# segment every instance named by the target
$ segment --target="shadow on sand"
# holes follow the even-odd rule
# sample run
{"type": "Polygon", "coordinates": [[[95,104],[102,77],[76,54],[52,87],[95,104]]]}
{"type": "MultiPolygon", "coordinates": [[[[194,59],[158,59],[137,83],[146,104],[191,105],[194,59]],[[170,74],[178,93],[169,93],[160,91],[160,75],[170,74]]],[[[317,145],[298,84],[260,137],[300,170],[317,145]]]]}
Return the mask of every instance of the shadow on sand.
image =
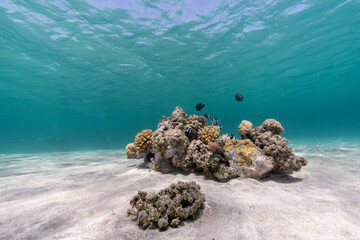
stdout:
{"type": "Polygon", "coordinates": [[[261,182],[273,181],[278,183],[287,184],[288,184],[300,182],[304,179],[294,177],[288,174],[268,174],[265,178],[258,180],[261,182]]]}
{"type": "MultiPolygon", "coordinates": [[[[260,182],[274,181],[275,182],[284,184],[288,184],[300,182],[304,179],[294,177],[290,175],[292,173],[282,174],[272,174],[270,173],[265,177],[261,179],[257,180],[260,182]]],[[[166,174],[176,175],[180,174],[186,176],[190,175],[191,173],[196,175],[197,176],[201,176],[205,179],[214,181],[222,183],[226,183],[227,182],[222,182],[208,176],[201,172],[186,172],[175,168],[170,172],[166,172],[168,173],[163,172],[159,172],[159,173],[166,174]]],[[[140,169],[149,169],[144,162],[139,164],[131,166],[140,169]]]]}

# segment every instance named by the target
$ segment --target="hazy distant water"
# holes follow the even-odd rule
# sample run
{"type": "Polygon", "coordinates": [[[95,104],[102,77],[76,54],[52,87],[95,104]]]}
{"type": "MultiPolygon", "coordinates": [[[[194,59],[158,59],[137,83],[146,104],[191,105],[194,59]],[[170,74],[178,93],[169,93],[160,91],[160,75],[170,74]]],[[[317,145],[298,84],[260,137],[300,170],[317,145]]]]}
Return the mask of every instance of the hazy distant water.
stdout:
{"type": "Polygon", "coordinates": [[[360,86],[360,4],[359,0],[323,1],[308,0],[302,1],[197,1],[118,1],[72,0],[34,1],[0,0],[0,152],[57,151],[93,149],[121,148],[131,141],[136,133],[145,128],[155,128],[162,115],[169,115],[177,104],[188,113],[195,113],[195,103],[205,102],[204,112],[210,112],[219,119],[224,127],[223,132],[236,133],[237,126],[243,118],[257,125],[267,118],[276,118],[285,126],[285,134],[293,143],[318,140],[360,138],[359,90],[360,86]],[[244,102],[236,102],[233,95],[238,91],[244,95],[244,102]]]}

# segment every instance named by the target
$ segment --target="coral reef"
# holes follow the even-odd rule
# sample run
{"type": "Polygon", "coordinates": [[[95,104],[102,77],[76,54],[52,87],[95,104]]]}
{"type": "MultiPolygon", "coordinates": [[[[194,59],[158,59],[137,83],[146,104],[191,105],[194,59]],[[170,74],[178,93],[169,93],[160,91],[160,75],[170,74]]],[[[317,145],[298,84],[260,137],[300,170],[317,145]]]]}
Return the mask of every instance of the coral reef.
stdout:
{"type": "Polygon", "coordinates": [[[204,117],[195,115],[188,116],[180,107],[176,107],[174,111],[169,117],[165,117],[159,122],[157,130],[152,133],[151,130],[146,130],[138,134],[133,145],[129,144],[126,149],[128,158],[137,158],[140,156],[144,158],[146,166],[152,169],[163,172],[170,172],[178,169],[189,172],[200,172],[211,178],[214,178],[220,181],[227,181],[233,178],[262,178],[270,172],[275,173],[291,173],[291,171],[298,171],[308,163],[304,158],[295,156],[291,148],[287,146],[288,140],[280,136],[284,130],[280,123],[273,119],[268,119],[264,121],[262,125],[255,128],[251,122],[243,120],[238,127],[238,131],[241,136],[242,140],[232,140],[227,134],[221,135],[219,126],[207,126],[207,121],[204,117]]]}
{"type": "Polygon", "coordinates": [[[211,141],[214,141],[218,136],[219,138],[219,131],[220,133],[219,127],[215,126],[207,126],[203,128],[198,132],[198,139],[202,141],[203,143],[207,144],[211,141]]]}
{"type": "Polygon", "coordinates": [[[150,149],[152,145],[151,137],[152,135],[152,130],[150,129],[145,129],[136,135],[134,145],[136,150],[140,152],[145,152],[145,153],[149,152],[150,149]]]}
{"type": "Polygon", "coordinates": [[[131,206],[132,208],[128,210],[128,216],[133,216],[137,218],[137,224],[141,226],[145,229],[151,225],[157,226],[160,229],[164,229],[169,225],[173,227],[176,227],[180,225],[181,221],[185,220],[189,218],[194,218],[199,209],[204,209],[205,205],[205,196],[200,190],[200,186],[195,182],[189,182],[187,183],[179,181],[177,184],[173,184],[157,193],[148,193],[140,190],[130,201],[131,206]]]}

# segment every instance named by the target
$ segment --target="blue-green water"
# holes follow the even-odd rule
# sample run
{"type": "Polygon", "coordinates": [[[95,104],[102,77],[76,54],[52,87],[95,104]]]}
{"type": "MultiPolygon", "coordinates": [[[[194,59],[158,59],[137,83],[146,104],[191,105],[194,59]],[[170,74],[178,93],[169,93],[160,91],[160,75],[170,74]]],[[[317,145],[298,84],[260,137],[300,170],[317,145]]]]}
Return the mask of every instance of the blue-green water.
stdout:
{"type": "Polygon", "coordinates": [[[115,1],[79,0],[75,1],[55,0],[22,1],[18,0],[0,0],[0,152],[59,151],[68,150],[122,148],[134,139],[135,134],[145,128],[155,129],[162,115],[169,115],[178,104],[189,114],[196,113],[195,106],[198,102],[206,103],[202,113],[209,112],[221,120],[222,132],[236,132],[237,126],[244,118],[258,125],[267,118],[274,118],[280,121],[285,129],[284,135],[294,143],[299,142],[359,139],[360,133],[359,91],[360,87],[360,0],[322,1],[307,0],[301,1],[211,1],[207,0],[173,1],[115,1]],[[234,95],[237,91],[244,95],[244,102],[235,102],[234,95]]]}

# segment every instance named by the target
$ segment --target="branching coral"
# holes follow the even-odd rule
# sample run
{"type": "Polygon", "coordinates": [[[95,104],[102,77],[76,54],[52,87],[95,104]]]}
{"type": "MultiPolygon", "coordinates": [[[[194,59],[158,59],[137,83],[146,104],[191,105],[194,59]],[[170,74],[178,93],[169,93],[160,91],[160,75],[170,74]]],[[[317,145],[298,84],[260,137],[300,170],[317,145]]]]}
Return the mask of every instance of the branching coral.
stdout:
{"type": "Polygon", "coordinates": [[[152,130],[150,129],[145,129],[136,135],[134,145],[136,150],[142,152],[148,152],[150,149],[152,145],[151,137],[152,135],[152,130]]]}
{"type": "Polygon", "coordinates": [[[189,218],[194,218],[199,209],[204,209],[205,205],[205,196],[200,190],[200,186],[195,182],[189,182],[187,183],[179,181],[177,184],[173,184],[157,193],[148,193],[140,190],[130,201],[132,208],[128,210],[128,216],[133,216],[137,217],[137,224],[142,226],[145,229],[151,225],[151,224],[156,225],[161,229],[166,228],[169,224],[173,227],[176,227],[180,225],[181,220],[185,220],[189,218]]]}
{"type": "Polygon", "coordinates": [[[207,126],[203,128],[198,132],[198,139],[204,143],[204,144],[208,144],[211,141],[215,141],[215,139],[219,137],[219,131],[220,133],[219,127],[215,126],[207,126]]]}

